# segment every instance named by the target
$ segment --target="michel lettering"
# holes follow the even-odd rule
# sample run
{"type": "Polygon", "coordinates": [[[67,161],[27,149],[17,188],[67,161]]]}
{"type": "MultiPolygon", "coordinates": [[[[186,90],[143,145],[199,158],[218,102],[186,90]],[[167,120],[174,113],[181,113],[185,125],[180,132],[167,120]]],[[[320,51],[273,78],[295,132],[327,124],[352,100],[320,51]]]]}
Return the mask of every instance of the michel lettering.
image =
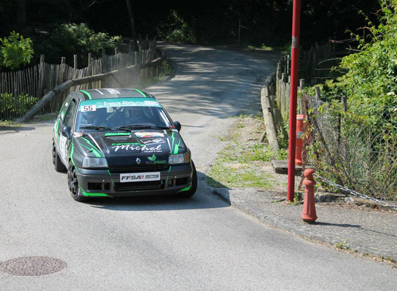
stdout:
{"type": "Polygon", "coordinates": [[[147,153],[153,153],[162,152],[162,147],[161,145],[153,146],[148,146],[146,145],[142,147],[139,145],[119,145],[117,146],[112,146],[112,149],[116,152],[120,150],[127,151],[141,151],[147,153]]]}

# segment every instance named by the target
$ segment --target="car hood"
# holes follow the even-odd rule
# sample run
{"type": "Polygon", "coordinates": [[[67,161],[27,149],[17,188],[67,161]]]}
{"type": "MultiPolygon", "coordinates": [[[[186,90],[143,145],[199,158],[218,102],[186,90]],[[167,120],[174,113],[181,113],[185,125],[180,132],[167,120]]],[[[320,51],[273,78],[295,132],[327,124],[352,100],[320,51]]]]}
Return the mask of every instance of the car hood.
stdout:
{"type": "Polygon", "coordinates": [[[138,130],[140,131],[124,132],[87,132],[83,134],[75,133],[74,138],[74,145],[86,156],[106,157],[109,167],[141,165],[147,164],[152,165],[168,164],[168,156],[171,154],[185,153],[187,149],[178,132],[173,130],[138,130]]]}

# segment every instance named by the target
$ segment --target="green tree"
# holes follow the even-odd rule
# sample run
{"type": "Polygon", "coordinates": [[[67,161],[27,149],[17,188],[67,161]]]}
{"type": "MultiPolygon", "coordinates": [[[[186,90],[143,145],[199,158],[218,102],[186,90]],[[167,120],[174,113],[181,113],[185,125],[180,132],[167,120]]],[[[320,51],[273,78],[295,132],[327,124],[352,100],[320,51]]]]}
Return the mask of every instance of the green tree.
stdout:
{"type": "Polygon", "coordinates": [[[66,57],[67,62],[73,62],[73,55],[76,54],[80,57],[79,63],[83,65],[86,64],[87,53],[92,53],[94,58],[100,57],[102,49],[109,50],[113,49],[121,43],[121,37],[117,36],[109,36],[109,34],[101,32],[96,33],[84,23],[76,24],[68,24],[61,24],[56,27],[48,39],[39,44],[38,45],[36,51],[46,55],[46,60],[49,62],[59,63],[61,57],[66,57]]]}
{"type": "Polygon", "coordinates": [[[13,31],[10,35],[11,36],[0,39],[0,66],[9,68],[12,70],[16,70],[22,65],[29,64],[34,52],[32,47],[33,43],[29,38],[25,38],[20,34],[13,31]]]}
{"type": "MultiPolygon", "coordinates": [[[[347,72],[337,80],[339,81],[335,84],[335,90],[345,93],[348,98],[350,109],[356,113],[369,118],[375,126],[383,126],[391,121],[395,123],[397,122],[396,112],[397,108],[397,40],[396,36],[397,32],[397,0],[382,0],[382,8],[379,16],[380,24],[376,26],[369,22],[367,27],[369,33],[367,39],[361,39],[360,52],[349,55],[343,58],[340,67],[347,72]]],[[[358,40],[360,36],[356,36],[358,40]]]]}
{"type": "Polygon", "coordinates": [[[312,143],[309,147],[319,175],[335,181],[351,189],[364,193],[387,199],[397,200],[397,107],[397,9],[397,0],[382,0],[378,16],[378,24],[373,24],[369,19],[366,29],[369,33],[365,39],[356,34],[357,39],[360,43],[359,52],[348,55],[343,58],[338,68],[342,72],[342,76],[335,81],[329,81],[324,85],[327,102],[317,111],[309,112],[312,117],[321,117],[310,122],[314,126],[312,143]],[[340,102],[341,94],[347,97],[347,112],[340,102]]]}

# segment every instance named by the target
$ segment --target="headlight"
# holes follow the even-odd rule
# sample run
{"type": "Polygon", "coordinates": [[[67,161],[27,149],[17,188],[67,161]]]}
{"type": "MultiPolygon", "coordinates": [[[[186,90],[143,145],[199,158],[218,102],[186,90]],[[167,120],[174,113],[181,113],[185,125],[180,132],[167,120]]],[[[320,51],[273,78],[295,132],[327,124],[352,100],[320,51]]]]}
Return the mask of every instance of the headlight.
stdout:
{"type": "Polygon", "coordinates": [[[168,163],[171,164],[178,164],[189,163],[190,161],[190,157],[188,152],[187,152],[183,154],[179,154],[171,155],[169,157],[168,163]]]}
{"type": "Polygon", "coordinates": [[[106,158],[95,158],[85,157],[83,158],[82,167],[85,168],[107,168],[108,166],[108,164],[106,158]]]}

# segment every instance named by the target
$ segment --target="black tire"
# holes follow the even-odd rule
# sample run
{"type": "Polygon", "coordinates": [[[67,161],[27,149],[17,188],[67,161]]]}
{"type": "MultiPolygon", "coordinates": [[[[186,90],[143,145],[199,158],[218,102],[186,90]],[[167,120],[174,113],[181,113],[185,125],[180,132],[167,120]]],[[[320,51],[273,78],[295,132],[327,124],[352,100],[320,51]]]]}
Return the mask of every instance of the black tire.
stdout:
{"type": "Polygon", "coordinates": [[[70,192],[71,195],[74,200],[80,202],[87,201],[88,199],[87,197],[83,195],[81,188],[79,186],[76,172],[76,168],[74,166],[70,161],[69,164],[67,173],[68,179],[68,184],[70,192]]]}
{"type": "Polygon", "coordinates": [[[178,197],[181,197],[186,198],[191,197],[196,193],[197,187],[197,174],[195,166],[192,160],[193,172],[192,183],[191,187],[188,191],[184,191],[177,194],[178,197]]]}
{"type": "Polygon", "coordinates": [[[54,140],[53,139],[52,155],[52,159],[54,166],[54,167],[57,172],[63,172],[63,173],[67,171],[66,167],[65,166],[60,159],[59,155],[57,154],[54,140]]]}

